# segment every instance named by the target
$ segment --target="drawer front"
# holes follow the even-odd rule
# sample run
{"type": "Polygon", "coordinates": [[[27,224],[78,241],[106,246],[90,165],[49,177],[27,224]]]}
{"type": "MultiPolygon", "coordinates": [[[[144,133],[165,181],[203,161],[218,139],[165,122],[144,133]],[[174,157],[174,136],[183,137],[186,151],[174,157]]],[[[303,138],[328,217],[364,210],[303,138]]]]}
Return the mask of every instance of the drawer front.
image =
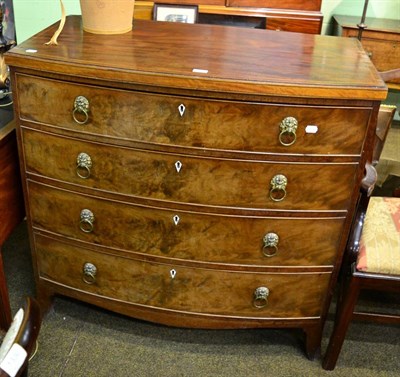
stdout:
{"type": "Polygon", "coordinates": [[[145,306],[197,313],[220,315],[271,318],[319,317],[330,276],[330,273],[299,274],[279,273],[255,273],[200,269],[132,260],[94,252],[88,249],[73,247],[67,244],[36,235],[36,254],[40,278],[49,280],[79,290],[109,298],[116,299],[145,306]],[[261,309],[253,306],[254,291],[259,287],[267,287],[270,291],[267,305],[261,309]],[[87,271],[86,276],[83,271],[85,263],[92,263],[96,268],[96,273],[87,271]],[[84,283],[84,278],[93,284],[84,283]]]}
{"type": "Polygon", "coordinates": [[[333,265],[339,244],[344,218],[309,219],[237,217],[178,211],[141,206],[106,200],[78,194],[29,181],[30,210],[33,226],[37,229],[42,229],[74,239],[123,250],[169,258],[219,263],[270,266],[306,266],[333,265]],[[87,223],[80,213],[86,208],[92,212],[94,220],[87,223]],[[269,233],[278,236],[278,241],[268,239],[264,241],[264,237],[269,233]]]}
{"type": "MultiPolygon", "coordinates": [[[[202,0],[200,1],[201,5],[211,5],[224,6],[226,1],[227,0],[202,0]]],[[[173,4],[192,5],[194,4],[193,0],[174,0],[173,4]]],[[[169,0],[162,0],[157,2],[157,3],[166,4],[171,4],[171,1],[169,0]]],[[[196,3],[199,4],[199,3],[200,2],[196,3]]],[[[135,10],[136,12],[136,7],[135,10]]]]}
{"type": "MultiPolygon", "coordinates": [[[[190,156],[166,154],[114,147],[102,144],[85,142],[68,138],[64,138],[30,130],[24,130],[23,134],[26,168],[28,172],[42,175],[55,179],[98,189],[153,199],[209,205],[238,207],[283,209],[346,210],[351,197],[357,167],[357,163],[329,164],[273,163],[254,161],[210,159],[190,156]],[[92,165],[89,178],[83,179],[77,175],[77,156],[83,152],[90,156],[92,165]],[[283,174],[288,180],[284,190],[271,184],[271,180],[283,174]],[[271,199],[271,195],[276,199],[284,196],[286,191],[286,197],[278,202],[271,199]]],[[[78,169],[81,175],[90,171],[78,169]]]]}
{"type": "Polygon", "coordinates": [[[286,1],[278,0],[226,0],[228,6],[235,7],[244,7],[267,8],[274,8],[296,10],[300,10],[319,11],[321,7],[321,0],[284,0],[286,1]]]}
{"type": "MultiPolygon", "coordinates": [[[[133,140],[141,142],[189,147],[277,153],[326,154],[339,154],[360,155],[370,113],[370,109],[341,108],[327,107],[323,108],[296,106],[256,104],[237,102],[203,100],[99,88],[64,83],[18,75],[17,84],[19,91],[19,111],[22,119],[70,129],[79,132],[133,140]],[[287,117],[295,117],[298,122],[295,143],[289,146],[283,146],[279,140],[281,121],[287,117]],[[74,99],[79,96],[84,96],[89,100],[88,121],[85,125],[77,124],[73,119],[74,99]]],[[[288,144],[295,138],[290,134],[283,142],[288,144]]],[[[75,112],[79,122],[85,118],[75,112]]]]}
{"type": "Polygon", "coordinates": [[[291,18],[281,17],[283,18],[275,17],[267,17],[266,26],[266,30],[286,31],[303,33],[314,34],[319,34],[321,30],[322,19],[311,19],[291,18]]]}

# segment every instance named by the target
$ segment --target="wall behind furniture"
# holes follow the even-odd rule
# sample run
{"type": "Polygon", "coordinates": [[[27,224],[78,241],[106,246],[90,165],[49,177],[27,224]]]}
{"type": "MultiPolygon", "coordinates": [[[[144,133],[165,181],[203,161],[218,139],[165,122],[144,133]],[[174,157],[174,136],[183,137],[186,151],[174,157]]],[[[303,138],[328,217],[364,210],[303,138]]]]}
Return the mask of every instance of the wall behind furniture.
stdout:
{"type": "MultiPolygon", "coordinates": [[[[39,31],[59,20],[61,15],[59,0],[38,0],[34,1],[28,0],[13,0],[17,33],[17,41],[20,43],[39,31]]],[[[331,30],[332,14],[343,14],[348,15],[361,16],[363,10],[364,0],[322,0],[322,12],[324,16],[324,20],[322,34],[330,33],[331,30]]],[[[371,17],[388,18],[400,18],[400,13],[399,0],[370,0],[367,15],[371,17]]],[[[79,0],[63,0],[67,14],[80,14],[79,0]]],[[[173,0],[169,1],[173,4],[173,0]]]]}
{"type": "MultiPolygon", "coordinates": [[[[14,12],[16,28],[17,42],[20,43],[22,42],[46,27],[60,20],[61,16],[60,0],[13,0],[14,12]]],[[[63,0],[67,15],[72,14],[80,14],[80,9],[79,0],[63,0]]]]}
{"type": "MultiPolygon", "coordinates": [[[[332,16],[335,14],[355,16],[359,16],[361,18],[364,6],[364,0],[322,0],[322,5],[321,10],[324,16],[323,28],[322,29],[322,34],[330,34],[332,30],[332,16]]],[[[369,0],[369,3],[367,11],[367,17],[384,18],[395,19],[400,20],[400,11],[399,0],[369,0]]]]}

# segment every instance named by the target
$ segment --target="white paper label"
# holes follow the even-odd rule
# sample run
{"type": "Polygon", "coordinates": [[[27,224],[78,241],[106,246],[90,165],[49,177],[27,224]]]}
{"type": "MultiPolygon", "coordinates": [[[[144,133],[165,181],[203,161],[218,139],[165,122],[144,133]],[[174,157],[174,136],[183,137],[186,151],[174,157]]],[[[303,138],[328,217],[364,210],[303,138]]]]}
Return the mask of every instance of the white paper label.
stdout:
{"type": "Polygon", "coordinates": [[[204,69],[197,69],[195,68],[191,71],[194,73],[200,73],[207,74],[208,72],[208,70],[204,69]]]}
{"type": "Polygon", "coordinates": [[[314,134],[318,132],[318,126],[314,125],[307,125],[305,129],[306,133],[310,134],[314,134]]]}
{"type": "Polygon", "coordinates": [[[19,371],[20,367],[22,366],[24,362],[27,357],[27,353],[25,349],[15,342],[1,363],[0,368],[6,372],[10,377],[15,377],[19,371]]]}

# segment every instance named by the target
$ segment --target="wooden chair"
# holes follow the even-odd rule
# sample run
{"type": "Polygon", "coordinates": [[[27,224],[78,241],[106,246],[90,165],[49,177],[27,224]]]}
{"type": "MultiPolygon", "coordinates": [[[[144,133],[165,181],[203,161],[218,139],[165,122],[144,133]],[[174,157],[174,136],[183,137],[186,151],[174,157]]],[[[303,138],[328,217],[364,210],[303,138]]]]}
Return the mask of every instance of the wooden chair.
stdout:
{"type": "Polygon", "coordinates": [[[27,376],[29,358],[34,352],[41,324],[41,317],[39,305],[35,299],[28,297],[25,307],[20,309],[14,317],[13,321],[4,338],[0,347],[0,377],[19,376],[27,376]]]}
{"type": "Polygon", "coordinates": [[[388,130],[393,119],[395,108],[388,108],[381,106],[379,113],[376,139],[372,165],[366,167],[367,173],[362,185],[363,189],[359,201],[358,208],[351,231],[344,260],[342,272],[343,277],[339,291],[334,329],[323,362],[323,369],[334,370],[351,319],[371,321],[381,323],[400,323],[400,316],[378,313],[353,312],[361,290],[369,290],[395,292],[400,293],[400,198],[370,197],[377,177],[376,171],[373,166],[378,161],[388,130]]]}

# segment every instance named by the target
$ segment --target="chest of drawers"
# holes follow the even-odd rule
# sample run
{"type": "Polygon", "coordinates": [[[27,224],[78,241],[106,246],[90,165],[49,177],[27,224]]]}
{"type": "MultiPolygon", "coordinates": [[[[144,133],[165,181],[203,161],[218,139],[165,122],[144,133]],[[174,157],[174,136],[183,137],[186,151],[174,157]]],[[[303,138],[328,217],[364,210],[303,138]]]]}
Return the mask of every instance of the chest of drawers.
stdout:
{"type": "Polygon", "coordinates": [[[82,33],[79,17],[69,17],[58,46],[44,46],[54,30],[52,26],[12,50],[7,56],[13,84],[20,153],[38,298],[44,310],[49,307],[54,294],[66,295],[131,316],[168,325],[205,328],[298,327],[305,331],[307,355],[312,356],[320,345],[321,332],[336,279],[366,162],[370,159],[377,111],[387,89],[356,40],[211,26],[137,21],[131,34],[103,37],[82,33]]]}

